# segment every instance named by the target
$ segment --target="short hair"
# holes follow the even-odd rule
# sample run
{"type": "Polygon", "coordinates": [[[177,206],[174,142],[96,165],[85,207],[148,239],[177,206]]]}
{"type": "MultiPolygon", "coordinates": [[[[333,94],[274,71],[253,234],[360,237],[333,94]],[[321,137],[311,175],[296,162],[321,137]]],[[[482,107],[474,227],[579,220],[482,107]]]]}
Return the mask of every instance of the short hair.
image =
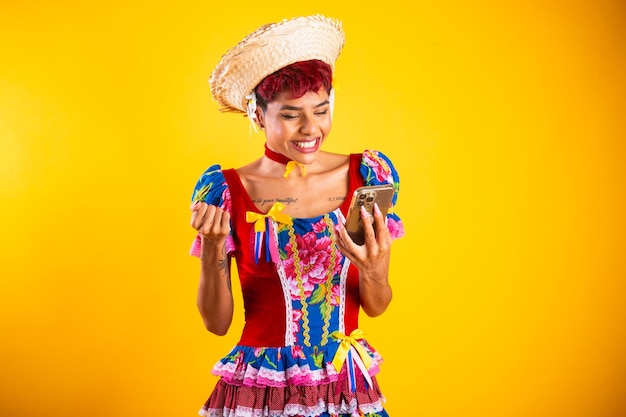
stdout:
{"type": "Polygon", "coordinates": [[[332,87],[332,69],[330,65],[320,60],[308,60],[294,63],[282,68],[263,79],[255,89],[258,105],[265,111],[268,103],[274,100],[278,94],[284,91],[290,91],[292,98],[298,98],[310,91],[318,92],[323,86],[329,93],[332,87]]]}

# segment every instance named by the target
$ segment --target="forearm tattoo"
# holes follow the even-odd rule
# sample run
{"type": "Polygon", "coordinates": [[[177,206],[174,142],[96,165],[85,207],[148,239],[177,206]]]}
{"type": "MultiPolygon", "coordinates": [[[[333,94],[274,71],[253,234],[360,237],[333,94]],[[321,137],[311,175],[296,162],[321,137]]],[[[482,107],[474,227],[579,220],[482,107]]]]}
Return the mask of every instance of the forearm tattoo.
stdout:
{"type": "Polygon", "coordinates": [[[231,275],[230,277],[229,266],[229,261],[228,256],[226,252],[226,245],[224,245],[222,249],[222,258],[218,260],[218,264],[219,270],[223,272],[223,275],[225,276],[227,289],[232,292],[231,275]]]}
{"type": "MultiPolygon", "coordinates": [[[[226,281],[226,285],[229,291],[232,291],[232,287],[229,266],[229,258],[226,251],[226,247],[225,243],[222,247],[221,252],[216,262],[218,269],[219,275],[223,275],[226,281]]],[[[200,257],[200,258],[206,262],[211,263],[213,262],[210,257],[207,258],[203,252],[200,257]]]]}

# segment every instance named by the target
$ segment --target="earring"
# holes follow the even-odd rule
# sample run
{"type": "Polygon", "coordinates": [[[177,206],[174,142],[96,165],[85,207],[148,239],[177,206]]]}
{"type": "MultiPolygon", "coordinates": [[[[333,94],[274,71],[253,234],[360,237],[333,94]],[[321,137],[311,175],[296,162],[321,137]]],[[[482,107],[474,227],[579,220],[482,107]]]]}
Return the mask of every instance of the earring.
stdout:
{"type": "Polygon", "coordinates": [[[248,95],[246,97],[248,100],[246,112],[250,122],[250,135],[253,129],[256,134],[257,130],[257,123],[255,123],[255,119],[257,119],[256,112],[257,105],[256,100],[256,95],[254,91],[253,91],[248,95]]]}

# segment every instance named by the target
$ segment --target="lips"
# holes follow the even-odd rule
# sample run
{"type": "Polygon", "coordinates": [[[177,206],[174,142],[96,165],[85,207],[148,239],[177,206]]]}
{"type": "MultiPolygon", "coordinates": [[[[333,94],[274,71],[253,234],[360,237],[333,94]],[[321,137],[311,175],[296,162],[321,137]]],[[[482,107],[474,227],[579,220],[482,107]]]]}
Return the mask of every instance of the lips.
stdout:
{"type": "Polygon", "coordinates": [[[321,142],[319,138],[317,139],[306,141],[295,141],[291,142],[293,148],[294,148],[300,152],[306,153],[310,153],[314,152],[319,148],[320,142],[321,142]]]}

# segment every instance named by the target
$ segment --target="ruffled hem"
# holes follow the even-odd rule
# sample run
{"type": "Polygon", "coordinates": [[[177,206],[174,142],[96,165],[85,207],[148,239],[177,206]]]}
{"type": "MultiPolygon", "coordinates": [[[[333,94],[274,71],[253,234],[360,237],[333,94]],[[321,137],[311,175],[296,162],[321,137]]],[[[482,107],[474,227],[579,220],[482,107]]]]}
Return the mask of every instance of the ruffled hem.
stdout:
{"type": "MultiPolygon", "coordinates": [[[[336,382],[340,375],[345,374],[346,365],[344,364],[341,374],[333,367],[332,361],[339,345],[333,342],[323,347],[303,347],[293,346],[274,348],[259,348],[244,346],[237,346],[213,367],[212,373],[221,378],[227,383],[237,386],[260,387],[285,387],[289,385],[310,386],[336,382]]],[[[371,358],[371,364],[367,373],[373,378],[379,371],[379,366],[384,359],[362,338],[359,342],[371,358]]],[[[360,371],[356,368],[360,376],[360,371]]]]}
{"type": "Polygon", "coordinates": [[[375,416],[380,417],[387,416],[383,406],[385,400],[374,378],[371,388],[367,383],[364,378],[360,378],[357,382],[355,391],[351,391],[346,379],[343,378],[336,382],[311,386],[293,386],[277,388],[273,387],[254,387],[236,386],[229,384],[222,380],[218,381],[213,393],[199,412],[200,415],[207,417],[271,417],[304,416],[308,417],[346,415],[344,416],[375,416]]]}
{"type": "MultiPolygon", "coordinates": [[[[196,237],[192,243],[191,247],[189,252],[191,256],[200,257],[201,253],[201,238],[200,234],[197,234],[196,237]]],[[[225,245],[226,249],[226,253],[230,255],[230,254],[234,253],[235,249],[234,241],[233,240],[232,235],[227,235],[225,245]]]]}
{"type": "Polygon", "coordinates": [[[394,214],[389,214],[387,220],[387,225],[390,232],[392,238],[395,239],[403,237],[405,233],[403,224],[401,220],[394,214]]]}

